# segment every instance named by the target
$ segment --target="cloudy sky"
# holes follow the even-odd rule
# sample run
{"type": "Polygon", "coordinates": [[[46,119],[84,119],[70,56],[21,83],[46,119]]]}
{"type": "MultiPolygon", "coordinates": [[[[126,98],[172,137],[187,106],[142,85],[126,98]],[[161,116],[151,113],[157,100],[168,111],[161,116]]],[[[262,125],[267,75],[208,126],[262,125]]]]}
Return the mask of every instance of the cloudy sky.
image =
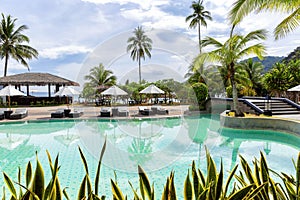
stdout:
{"type": "MultiPolygon", "coordinates": [[[[126,51],[127,41],[135,27],[141,25],[146,30],[146,34],[153,40],[152,58],[143,61],[142,78],[151,82],[156,79],[169,78],[173,77],[178,80],[183,79],[191,60],[197,54],[197,30],[189,29],[185,17],[192,13],[190,0],[101,0],[1,0],[0,12],[18,19],[17,25],[25,24],[30,28],[24,33],[30,37],[30,45],[39,51],[39,59],[29,61],[31,72],[48,72],[83,83],[83,76],[87,74],[90,68],[102,63],[116,74],[119,82],[129,81],[138,81],[137,63],[132,61],[126,51]]],[[[273,13],[254,14],[246,18],[239,27],[239,32],[244,33],[257,29],[266,28],[269,32],[269,38],[266,42],[268,50],[268,55],[277,56],[285,56],[300,45],[299,29],[282,40],[274,41],[272,34],[273,29],[283,16],[273,13]]],[[[230,27],[226,21],[227,13],[234,0],[221,1],[217,0],[204,0],[205,8],[211,12],[214,21],[208,22],[208,28],[202,28],[202,36],[211,36],[221,41],[228,38],[230,27]]],[[[8,74],[22,73],[28,70],[10,59],[8,74]]],[[[0,74],[3,74],[3,67],[0,67],[0,74]]]]}

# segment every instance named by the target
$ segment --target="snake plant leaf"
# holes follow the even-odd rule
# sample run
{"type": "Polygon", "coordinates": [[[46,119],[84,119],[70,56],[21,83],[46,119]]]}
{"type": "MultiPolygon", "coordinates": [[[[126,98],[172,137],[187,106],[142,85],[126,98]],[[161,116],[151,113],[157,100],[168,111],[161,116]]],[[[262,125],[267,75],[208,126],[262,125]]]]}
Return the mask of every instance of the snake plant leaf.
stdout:
{"type": "Polygon", "coordinates": [[[98,195],[98,189],[100,177],[100,173],[101,165],[103,157],[106,147],[106,139],[105,139],[101,152],[100,157],[98,163],[96,175],[95,180],[95,194],[98,195]]]}
{"type": "Polygon", "coordinates": [[[176,200],[177,200],[176,190],[174,180],[174,172],[171,172],[170,176],[170,180],[169,185],[170,183],[169,194],[169,199],[176,200]]]}
{"type": "Polygon", "coordinates": [[[215,194],[215,199],[219,199],[221,195],[223,186],[223,163],[221,159],[221,165],[220,163],[221,168],[217,179],[217,182],[215,194]]]}
{"type": "Polygon", "coordinates": [[[86,181],[87,185],[87,190],[88,194],[92,194],[93,193],[92,189],[92,185],[90,177],[87,173],[86,175],[87,177],[86,181]]]}
{"type": "Polygon", "coordinates": [[[25,178],[26,183],[26,187],[29,187],[30,181],[31,183],[32,175],[32,166],[30,161],[29,161],[26,167],[25,178]]]}
{"type": "Polygon", "coordinates": [[[13,183],[9,176],[4,172],[3,171],[4,181],[5,183],[11,193],[12,196],[16,199],[17,199],[17,193],[13,183]]]}
{"type": "Polygon", "coordinates": [[[240,159],[241,165],[243,169],[246,176],[250,183],[251,184],[255,183],[253,175],[250,167],[247,161],[240,155],[240,159]]]}
{"type": "Polygon", "coordinates": [[[256,179],[256,185],[261,185],[262,183],[260,176],[260,169],[257,162],[255,162],[254,165],[254,171],[256,179]]]}
{"type": "Polygon", "coordinates": [[[263,182],[267,182],[269,178],[269,170],[267,164],[266,159],[263,153],[261,151],[260,154],[260,165],[262,180],[263,182]]]}
{"type": "Polygon", "coordinates": [[[296,191],[298,198],[300,195],[300,151],[298,154],[296,169],[296,191]]]}
{"type": "Polygon", "coordinates": [[[270,184],[270,187],[272,195],[274,200],[278,200],[278,198],[280,195],[281,194],[277,192],[277,189],[273,180],[271,179],[269,180],[270,184]]]}
{"type": "Polygon", "coordinates": [[[140,200],[140,198],[137,192],[138,191],[134,189],[132,184],[129,180],[128,182],[134,194],[134,200],[140,200]]]}
{"type": "MultiPolygon", "coordinates": [[[[154,200],[155,198],[155,193],[154,184],[152,184],[151,191],[151,195],[150,200],[154,200]]],[[[174,200],[176,200],[175,198],[174,200]]]]}
{"type": "Polygon", "coordinates": [[[81,199],[85,198],[86,187],[87,175],[88,174],[86,174],[83,179],[81,183],[80,188],[78,192],[77,200],[81,200],[81,199]]]}
{"type": "Polygon", "coordinates": [[[151,189],[150,182],[148,178],[146,173],[144,171],[140,165],[138,165],[138,169],[140,184],[140,188],[143,200],[144,198],[145,200],[145,195],[149,198],[147,199],[151,199],[151,189]]]}
{"type": "Polygon", "coordinates": [[[114,199],[119,200],[125,200],[124,196],[122,192],[118,186],[119,185],[116,185],[114,181],[111,179],[111,183],[112,191],[114,199]]]}
{"type": "Polygon", "coordinates": [[[199,196],[199,191],[200,183],[199,176],[198,176],[195,164],[195,161],[193,161],[192,164],[192,176],[193,184],[194,194],[196,198],[199,196]]]}
{"type": "Polygon", "coordinates": [[[286,180],[284,180],[285,187],[287,191],[289,198],[290,199],[296,199],[296,194],[294,188],[293,183],[290,182],[286,180]]]}
{"type": "Polygon", "coordinates": [[[81,158],[82,162],[83,162],[86,173],[87,174],[89,174],[88,169],[88,165],[84,155],[80,147],[78,146],[81,158]]]}
{"type": "Polygon", "coordinates": [[[17,183],[15,184],[17,184],[26,190],[25,194],[22,198],[22,200],[24,199],[25,200],[30,199],[31,196],[32,200],[43,200],[41,199],[32,191],[21,184],[17,183]]]}
{"type": "Polygon", "coordinates": [[[199,181],[199,192],[197,193],[201,194],[204,190],[205,185],[206,185],[205,181],[205,177],[203,173],[200,169],[198,169],[198,173],[201,181],[201,184],[199,181]]]}
{"type": "Polygon", "coordinates": [[[37,154],[36,152],[36,167],[34,175],[33,180],[31,187],[31,191],[39,197],[39,199],[43,199],[44,193],[45,188],[44,171],[41,164],[38,159],[37,154]]]}
{"type": "Polygon", "coordinates": [[[68,197],[67,190],[66,192],[67,187],[63,189],[63,194],[66,199],[66,200],[70,200],[69,195],[68,197]]]}
{"type": "Polygon", "coordinates": [[[253,187],[253,184],[250,184],[246,186],[236,192],[230,196],[229,195],[228,200],[240,200],[247,196],[253,187]]]}
{"type": "Polygon", "coordinates": [[[227,194],[229,185],[238,167],[238,165],[235,165],[235,166],[231,171],[226,181],[224,192],[224,194],[227,194]]]}
{"type": "MultiPolygon", "coordinates": [[[[18,167],[18,183],[21,184],[21,173],[22,175],[21,169],[22,168],[18,167]]],[[[21,198],[23,196],[23,192],[21,187],[19,187],[19,197],[21,198]]]]}
{"type": "Polygon", "coordinates": [[[192,186],[192,184],[190,180],[189,174],[189,170],[188,170],[186,178],[184,184],[184,200],[193,200],[193,195],[194,197],[192,186]]]}
{"type": "Polygon", "coordinates": [[[164,187],[164,191],[163,189],[161,200],[168,200],[169,192],[169,185],[170,179],[168,176],[167,179],[166,183],[164,187]]]}
{"type": "Polygon", "coordinates": [[[206,183],[205,187],[208,187],[208,183],[209,184],[212,182],[216,182],[217,172],[217,171],[215,163],[211,157],[209,152],[207,148],[206,149],[207,168],[207,174],[206,183]]]}
{"type": "Polygon", "coordinates": [[[197,199],[198,200],[207,200],[207,198],[206,197],[209,190],[207,187],[202,193],[201,192],[197,199]]]}
{"type": "MultiPolygon", "coordinates": [[[[249,195],[248,197],[247,195],[247,199],[253,199],[257,196],[256,195],[260,194],[258,193],[262,191],[265,186],[265,185],[269,184],[266,182],[262,184],[258,187],[253,190],[249,195]]],[[[273,195],[274,199],[275,200],[276,198],[275,199],[276,195],[275,197],[273,195]]]]}

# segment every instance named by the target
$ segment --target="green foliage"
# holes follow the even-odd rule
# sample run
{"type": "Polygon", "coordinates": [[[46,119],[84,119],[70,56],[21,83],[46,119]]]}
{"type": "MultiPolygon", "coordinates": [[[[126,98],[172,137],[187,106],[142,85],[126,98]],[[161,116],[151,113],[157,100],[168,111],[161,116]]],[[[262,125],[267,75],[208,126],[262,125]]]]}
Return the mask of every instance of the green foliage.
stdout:
{"type": "Polygon", "coordinates": [[[207,86],[203,83],[197,83],[193,84],[191,89],[190,90],[189,94],[190,102],[192,102],[194,105],[203,106],[207,97],[208,97],[208,90],[207,86]]]}
{"type": "MultiPolygon", "coordinates": [[[[261,152],[260,159],[254,159],[252,169],[244,158],[240,155],[240,164],[242,170],[238,171],[238,164],[226,176],[224,173],[222,160],[221,159],[219,171],[207,148],[206,151],[206,168],[204,171],[196,168],[195,162],[192,162],[191,169],[188,169],[185,180],[181,180],[183,183],[183,192],[184,200],[213,200],[217,199],[228,200],[253,199],[262,199],[267,200],[279,199],[283,200],[292,199],[299,199],[300,189],[300,152],[296,161],[294,163],[296,172],[295,176],[285,174],[285,172],[277,173],[269,169],[265,156],[261,152]],[[270,175],[274,174],[280,178],[282,182],[276,182],[270,175]]],[[[44,171],[37,157],[36,158],[36,168],[34,173],[30,162],[26,165],[25,180],[25,185],[21,179],[21,170],[19,167],[18,176],[18,181],[15,182],[3,171],[4,181],[11,195],[8,199],[15,200],[45,200],[49,199],[54,200],[62,200],[64,195],[67,200],[71,199],[67,196],[66,188],[62,190],[60,184],[58,177],[59,166],[58,165],[58,154],[53,164],[49,152],[47,151],[48,160],[52,176],[47,186],[45,183],[44,171]],[[18,193],[16,185],[20,188],[18,193]]],[[[79,146],[79,151],[85,171],[86,172],[80,185],[77,198],[79,200],[85,199],[90,200],[104,200],[105,196],[98,197],[100,169],[107,142],[105,140],[99,158],[95,181],[95,189],[93,190],[89,172],[88,164],[82,151],[79,146]]],[[[146,172],[138,165],[139,183],[138,188],[134,189],[133,185],[129,181],[129,184],[132,189],[134,200],[155,200],[155,194],[154,183],[151,184],[146,172]]],[[[172,171],[166,181],[161,198],[163,200],[177,200],[177,196],[174,181],[175,173],[172,171]]],[[[113,200],[127,200],[127,196],[125,196],[116,181],[111,180],[111,184],[113,200]]],[[[3,192],[2,200],[6,199],[5,188],[3,192]]]]}
{"type": "Polygon", "coordinates": [[[2,12],[2,18],[0,26],[0,55],[1,59],[5,58],[4,69],[4,76],[6,76],[8,67],[8,62],[9,58],[13,58],[14,59],[21,64],[25,66],[29,71],[29,66],[26,60],[28,59],[29,60],[33,58],[37,58],[38,54],[37,50],[24,43],[29,43],[29,38],[25,35],[21,33],[27,29],[29,28],[25,25],[22,25],[18,27],[16,27],[16,23],[17,19],[13,19],[11,15],[5,16],[2,12]]]}

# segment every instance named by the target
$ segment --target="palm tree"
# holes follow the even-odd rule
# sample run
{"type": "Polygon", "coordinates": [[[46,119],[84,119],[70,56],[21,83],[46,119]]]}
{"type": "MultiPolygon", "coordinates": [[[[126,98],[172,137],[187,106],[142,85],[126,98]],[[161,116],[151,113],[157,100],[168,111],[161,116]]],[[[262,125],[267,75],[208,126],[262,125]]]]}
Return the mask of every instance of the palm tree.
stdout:
{"type": "Polygon", "coordinates": [[[138,26],[133,32],[134,34],[135,35],[129,38],[128,38],[127,42],[128,44],[127,48],[127,52],[131,51],[131,53],[130,55],[132,59],[138,61],[139,67],[139,82],[141,85],[141,59],[142,57],[145,61],[145,55],[146,55],[150,58],[151,58],[151,54],[150,52],[152,49],[152,41],[145,33],[141,26],[138,26]]]}
{"type": "Polygon", "coordinates": [[[200,54],[197,58],[199,63],[212,62],[217,62],[222,64],[222,66],[226,68],[230,77],[230,81],[232,89],[233,103],[234,110],[239,114],[241,114],[238,105],[238,100],[235,75],[236,77],[236,68],[238,65],[238,61],[244,57],[248,55],[253,54],[257,55],[262,60],[262,56],[265,52],[265,47],[262,43],[253,44],[255,40],[265,40],[267,34],[265,30],[257,30],[252,32],[251,32],[244,36],[237,34],[231,34],[230,38],[224,43],[222,43],[211,37],[206,37],[202,42],[203,47],[208,46],[213,46],[217,48],[209,52],[200,54]]]}
{"type": "Polygon", "coordinates": [[[206,19],[207,20],[212,20],[211,13],[208,11],[206,11],[203,5],[203,0],[201,1],[199,0],[198,2],[194,1],[193,1],[191,6],[190,6],[194,11],[192,14],[186,17],[186,22],[190,21],[189,27],[191,28],[195,28],[198,27],[198,32],[199,46],[199,50],[201,54],[202,45],[201,47],[201,25],[207,27],[206,19]]]}
{"type": "Polygon", "coordinates": [[[241,22],[244,17],[253,11],[275,11],[283,13],[289,13],[289,15],[280,22],[277,26],[274,31],[274,36],[276,40],[280,38],[284,37],[289,33],[296,29],[300,23],[300,4],[299,0],[236,0],[236,2],[234,3],[229,15],[230,20],[233,25],[236,25],[241,22]]]}
{"type": "Polygon", "coordinates": [[[289,69],[284,63],[275,63],[270,71],[264,75],[263,80],[265,87],[271,94],[272,95],[274,95],[278,97],[285,94],[285,93],[292,85],[294,78],[291,71],[289,69]]]}
{"type": "Polygon", "coordinates": [[[246,61],[247,62],[242,62],[241,65],[242,69],[245,71],[246,75],[246,77],[245,77],[247,80],[245,85],[243,86],[247,85],[249,89],[250,88],[254,90],[256,94],[262,94],[262,82],[261,84],[262,75],[264,67],[261,62],[253,62],[253,60],[251,58],[246,61]]]}
{"type": "Polygon", "coordinates": [[[101,92],[110,86],[112,86],[116,84],[116,76],[112,75],[114,73],[110,70],[106,70],[103,64],[101,63],[97,66],[93,67],[90,71],[90,74],[85,76],[84,78],[89,81],[89,82],[88,86],[93,88],[100,92],[101,92]]]}
{"type": "Polygon", "coordinates": [[[8,61],[10,57],[11,57],[16,60],[29,69],[29,65],[26,61],[26,59],[38,58],[38,51],[33,48],[27,45],[22,44],[25,42],[28,43],[30,41],[28,37],[22,34],[22,30],[23,31],[29,28],[25,25],[22,25],[19,27],[15,29],[15,23],[17,19],[12,19],[10,15],[9,14],[6,18],[2,12],[2,17],[0,29],[0,53],[1,59],[5,58],[4,71],[4,76],[8,75],[7,74],[8,61]]]}

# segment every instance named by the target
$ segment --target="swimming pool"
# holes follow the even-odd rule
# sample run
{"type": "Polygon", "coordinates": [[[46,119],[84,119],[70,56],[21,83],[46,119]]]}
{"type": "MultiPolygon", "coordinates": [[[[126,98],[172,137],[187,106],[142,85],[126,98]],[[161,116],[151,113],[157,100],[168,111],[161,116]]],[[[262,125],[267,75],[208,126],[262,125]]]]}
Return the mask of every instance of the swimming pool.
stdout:
{"type": "MultiPolygon", "coordinates": [[[[136,187],[138,186],[137,164],[141,165],[148,175],[150,181],[154,183],[158,198],[160,197],[166,178],[172,170],[175,171],[175,182],[178,197],[183,194],[182,190],[187,171],[194,159],[198,165],[204,172],[206,167],[205,156],[205,145],[208,149],[219,168],[221,156],[226,172],[239,162],[238,154],[243,155],[248,161],[252,161],[254,157],[259,157],[260,150],[265,153],[269,166],[276,171],[283,171],[289,174],[294,174],[292,159],[296,159],[299,149],[300,137],[296,135],[270,131],[262,131],[226,129],[220,128],[219,115],[202,115],[198,117],[182,117],[151,119],[95,120],[32,121],[13,123],[4,123],[0,125],[0,170],[4,171],[16,181],[18,166],[24,170],[28,160],[34,163],[36,150],[45,171],[45,175],[49,177],[50,173],[46,151],[47,149],[53,158],[59,153],[60,168],[59,177],[62,187],[68,187],[67,191],[72,200],[76,198],[80,183],[84,176],[84,169],[79,155],[78,146],[83,150],[87,160],[92,180],[94,180],[94,175],[97,167],[99,155],[105,138],[107,139],[107,146],[101,170],[100,187],[100,193],[105,195],[111,200],[111,191],[110,180],[115,178],[114,172],[116,173],[119,186],[126,195],[132,195],[128,180],[136,187]]],[[[4,179],[0,176],[0,186],[2,187],[4,179]]]]}

